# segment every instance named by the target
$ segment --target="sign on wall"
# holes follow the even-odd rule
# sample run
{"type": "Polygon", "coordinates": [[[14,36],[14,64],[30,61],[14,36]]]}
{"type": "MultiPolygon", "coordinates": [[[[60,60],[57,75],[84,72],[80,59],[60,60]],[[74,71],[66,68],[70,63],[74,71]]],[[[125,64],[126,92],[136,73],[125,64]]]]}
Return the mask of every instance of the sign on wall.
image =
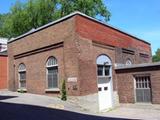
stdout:
{"type": "Polygon", "coordinates": [[[77,82],[77,77],[69,77],[67,80],[67,82],[77,82]]]}

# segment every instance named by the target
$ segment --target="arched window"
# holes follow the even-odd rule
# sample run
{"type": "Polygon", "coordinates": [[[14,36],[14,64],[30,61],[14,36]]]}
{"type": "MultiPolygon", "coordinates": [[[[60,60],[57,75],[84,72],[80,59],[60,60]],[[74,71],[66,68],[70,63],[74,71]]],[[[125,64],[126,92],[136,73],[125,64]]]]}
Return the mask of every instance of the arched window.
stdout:
{"type": "Polygon", "coordinates": [[[19,66],[18,70],[19,76],[19,88],[26,88],[26,67],[22,62],[19,66]]]}
{"type": "Polygon", "coordinates": [[[57,59],[54,57],[50,57],[47,62],[46,64],[47,72],[47,85],[48,89],[57,88],[58,88],[58,68],[57,59]]]}
{"type": "Polygon", "coordinates": [[[129,59],[126,60],[126,65],[132,65],[132,61],[129,59]]]}
{"type": "Polygon", "coordinates": [[[108,56],[104,55],[100,55],[97,59],[97,75],[100,77],[110,76],[111,72],[111,68],[110,70],[111,67],[111,63],[112,65],[111,61],[108,56]]]}

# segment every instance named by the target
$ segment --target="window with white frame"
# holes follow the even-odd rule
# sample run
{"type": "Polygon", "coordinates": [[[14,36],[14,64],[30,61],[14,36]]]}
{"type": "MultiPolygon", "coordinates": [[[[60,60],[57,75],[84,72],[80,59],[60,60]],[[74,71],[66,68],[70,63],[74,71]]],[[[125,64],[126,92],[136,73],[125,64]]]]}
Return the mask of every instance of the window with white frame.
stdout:
{"type": "Polygon", "coordinates": [[[54,57],[50,57],[47,62],[46,66],[47,70],[47,85],[48,89],[58,88],[58,68],[57,59],[54,57]]]}
{"type": "Polygon", "coordinates": [[[110,74],[110,66],[102,65],[97,65],[98,69],[97,71],[98,73],[97,72],[98,76],[109,76],[110,74]]]}
{"type": "Polygon", "coordinates": [[[97,59],[96,63],[97,61],[97,73],[98,77],[110,77],[111,73],[111,63],[112,65],[110,58],[108,56],[104,55],[100,55],[97,59]]]}
{"type": "Polygon", "coordinates": [[[19,88],[26,88],[26,67],[22,62],[19,66],[18,70],[19,76],[19,88]]]}

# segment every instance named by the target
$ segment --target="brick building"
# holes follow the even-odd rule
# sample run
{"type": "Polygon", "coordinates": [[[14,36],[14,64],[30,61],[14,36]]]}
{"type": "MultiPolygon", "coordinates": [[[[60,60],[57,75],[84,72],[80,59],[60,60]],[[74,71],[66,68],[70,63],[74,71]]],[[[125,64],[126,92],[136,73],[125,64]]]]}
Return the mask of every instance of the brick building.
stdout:
{"type": "Polygon", "coordinates": [[[119,100],[122,103],[147,103],[160,104],[160,63],[149,63],[147,64],[141,64],[129,66],[124,66],[118,67],[115,69],[118,80],[118,84],[119,100]]]}
{"type": "Polygon", "coordinates": [[[8,56],[7,55],[7,51],[2,51],[4,52],[0,52],[0,89],[7,89],[7,62],[8,56]]]}
{"type": "Polygon", "coordinates": [[[116,106],[119,102],[134,102],[134,96],[132,93],[134,85],[133,82],[129,82],[125,77],[126,84],[123,84],[123,67],[129,67],[134,66],[131,64],[151,64],[152,60],[151,49],[150,44],[136,37],[111,26],[107,24],[105,24],[79,12],[76,12],[36,29],[34,29],[16,38],[9,41],[8,45],[9,67],[9,82],[8,80],[9,89],[15,91],[23,89],[24,90],[31,93],[42,94],[51,94],[55,95],[60,93],[61,85],[62,81],[65,80],[67,88],[67,93],[70,98],[76,98],[77,102],[84,107],[94,110],[104,110],[116,106]],[[129,84],[132,86],[130,90],[129,84]],[[127,92],[127,95],[123,95],[127,92]]]}

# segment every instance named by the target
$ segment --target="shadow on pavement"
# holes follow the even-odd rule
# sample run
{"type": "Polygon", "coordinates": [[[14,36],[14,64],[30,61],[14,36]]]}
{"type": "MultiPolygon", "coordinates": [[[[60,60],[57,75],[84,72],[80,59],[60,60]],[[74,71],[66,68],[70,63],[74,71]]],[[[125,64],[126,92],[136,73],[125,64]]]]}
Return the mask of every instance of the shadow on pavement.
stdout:
{"type": "Polygon", "coordinates": [[[52,109],[43,107],[28,105],[19,104],[7,103],[0,102],[0,120],[126,120],[128,119],[116,118],[102,117],[90,115],[88,115],[72,112],[67,111],[63,110],[52,109]]]}
{"type": "Polygon", "coordinates": [[[1,100],[9,99],[14,98],[19,96],[4,96],[0,95],[0,100],[1,100]]]}

